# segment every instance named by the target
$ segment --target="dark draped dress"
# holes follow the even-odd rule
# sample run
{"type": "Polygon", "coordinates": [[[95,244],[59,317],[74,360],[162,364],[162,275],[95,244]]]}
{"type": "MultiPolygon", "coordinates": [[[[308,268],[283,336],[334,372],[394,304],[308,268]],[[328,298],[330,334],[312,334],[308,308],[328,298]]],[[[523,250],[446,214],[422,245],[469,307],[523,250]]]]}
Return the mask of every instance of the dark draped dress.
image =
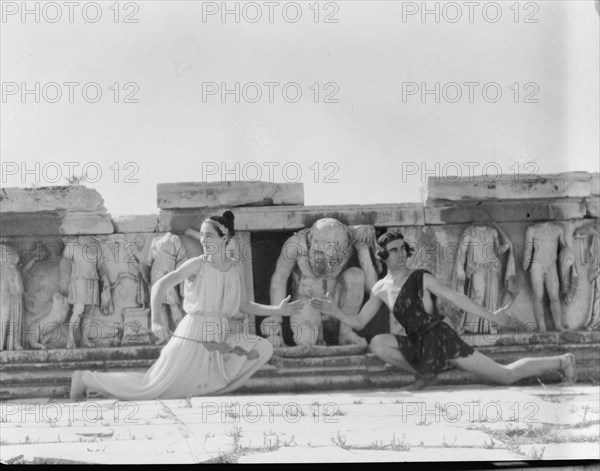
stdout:
{"type": "Polygon", "coordinates": [[[407,336],[396,336],[400,351],[417,372],[417,377],[426,380],[434,378],[438,373],[449,367],[448,360],[470,356],[474,352],[473,348],[464,342],[452,327],[444,321],[444,317],[438,313],[435,296],[431,293],[434,309],[432,315],[426,312],[422,302],[423,288],[423,275],[430,272],[420,269],[411,273],[401,289],[394,305],[393,315],[404,328],[407,336]]]}

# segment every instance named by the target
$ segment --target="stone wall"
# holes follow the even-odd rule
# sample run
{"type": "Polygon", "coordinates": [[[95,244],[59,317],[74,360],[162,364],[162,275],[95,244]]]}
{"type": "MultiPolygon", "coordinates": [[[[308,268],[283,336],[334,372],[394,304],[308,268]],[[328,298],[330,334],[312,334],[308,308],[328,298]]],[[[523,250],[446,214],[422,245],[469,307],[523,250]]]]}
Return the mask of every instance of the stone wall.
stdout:
{"type": "MultiPolygon", "coordinates": [[[[401,228],[408,242],[417,248],[416,266],[428,266],[447,286],[452,286],[459,242],[465,229],[474,224],[485,224],[493,220],[506,234],[512,243],[515,266],[515,286],[519,289],[510,309],[520,320],[535,326],[530,275],[521,267],[526,248],[525,236],[528,227],[538,222],[551,221],[563,226],[566,242],[573,251],[578,283],[572,302],[562,304],[566,327],[571,330],[586,329],[594,287],[588,276],[590,267],[583,256],[582,242],[573,239],[574,230],[588,224],[595,224],[597,232],[600,195],[598,173],[573,172],[567,174],[539,176],[518,181],[509,176],[491,183],[483,178],[453,179],[429,177],[427,204],[304,206],[302,184],[245,183],[197,183],[163,184],[158,186],[158,215],[128,216],[111,218],[104,207],[102,198],[96,191],[80,186],[23,189],[5,188],[0,195],[2,264],[18,257],[23,286],[23,322],[26,335],[36,340],[35,324],[43,329],[52,322],[64,325],[55,330],[47,344],[47,348],[65,348],[67,338],[64,311],[51,313],[55,293],[61,291],[65,294],[63,257],[48,255],[52,248],[69,236],[96,236],[101,248],[113,301],[112,312],[104,313],[99,307],[87,306],[82,326],[94,346],[116,346],[129,339],[145,343],[150,339],[141,334],[129,336],[127,318],[147,318],[148,289],[137,267],[146,260],[153,239],[170,232],[179,236],[188,258],[201,254],[200,242],[183,234],[186,228],[198,229],[204,217],[232,208],[236,218],[237,236],[230,246],[231,252],[244,261],[249,292],[259,300],[265,301],[269,286],[255,286],[252,278],[261,260],[254,260],[249,246],[254,236],[264,242],[265,235],[291,232],[311,226],[319,218],[333,217],[346,224],[370,224],[380,230],[392,226],[401,228]]],[[[443,305],[444,311],[455,323],[461,314],[443,305]]],[[[3,307],[3,323],[10,314],[7,307],[3,307]]],[[[549,326],[551,319],[546,299],[545,308],[549,326]]],[[[31,348],[31,341],[23,339],[25,348],[31,348]]],[[[261,280],[271,276],[261,272],[261,280]]]]}

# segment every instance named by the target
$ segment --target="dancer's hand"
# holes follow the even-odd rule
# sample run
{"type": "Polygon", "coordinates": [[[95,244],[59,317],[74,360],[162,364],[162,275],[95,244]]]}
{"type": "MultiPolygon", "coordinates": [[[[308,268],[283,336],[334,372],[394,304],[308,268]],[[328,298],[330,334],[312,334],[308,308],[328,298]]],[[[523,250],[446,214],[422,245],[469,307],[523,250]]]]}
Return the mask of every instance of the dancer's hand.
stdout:
{"type": "Polygon", "coordinates": [[[519,320],[511,316],[506,310],[508,307],[508,305],[493,312],[493,322],[501,326],[519,329],[524,327],[523,323],[519,320]]]}
{"type": "Polygon", "coordinates": [[[151,326],[151,329],[154,334],[158,339],[155,343],[155,345],[159,345],[165,343],[169,338],[168,333],[168,329],[164,326],[161,324],[153,322],[151,326]]]}
{"type": "Polygon", "coordinates": [[[279,315],[288,317],[296,314],[300,313],[303,306],[303,302],[301,300],[297,300],[290,303],[291,295],[289,295],[285,299],[284,298],[278,306],[281,313],[279,315]]]}
{"type": "Polygon", "coordinates": [[[331,296],[328,291],[324,297],[311,297],[309,301],[310,305],[325,315],[331,315],[335,317],[337,310],[337,306],[335,300],[331,296]]]}

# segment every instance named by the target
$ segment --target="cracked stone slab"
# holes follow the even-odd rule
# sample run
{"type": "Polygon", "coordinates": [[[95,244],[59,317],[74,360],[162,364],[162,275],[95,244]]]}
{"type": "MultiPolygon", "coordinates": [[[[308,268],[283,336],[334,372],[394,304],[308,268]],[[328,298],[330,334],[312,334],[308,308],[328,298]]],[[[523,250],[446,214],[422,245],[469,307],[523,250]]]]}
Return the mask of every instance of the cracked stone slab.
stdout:
{"type": "Polygon", "coordinates": [[[145,233],[149,232],[153,233],[157,231],[158,227],[158,215],[154,214],[149,215],[127,215],[115,216],[112,220],[115,232],[120,233],[145,233]]]}
{"type": "Polygon", "coordinates": [[[4,188],[0,190],[0,213],[20,213],[64,211],[86,211],[106,214],[103,198],[99,192],[81,185],[72,185],[68,186],[59,186],[28,188],[4,188]]]}
{"type": "Polygon", "coordinates": [[[584,198],[548,198],[544,199],[511,200],[453,201],[444,201],[428,203],[425,207],[425,224],[445,224],[484,223],[490,221],[490,214],[495,222],[510,222],[581,219],[587,214],[584,198]]]}
{"type": "Polygon", "coordinates": [[[586,197],[591,194],[591,175],[587,172],[570,172],[548,175],[508,175],[495,175],[491,169],[491,173],[483,176],[447,177],[433,176],[429,177],[427,185],[428,195],[427,204],[433,203],[437,200],[450,200],[454,201],[467,200],[510,199],[586,197]]]}
{"type": "Polygon", "coordinates": [[[199,182],[161,183],[157,184],[157,204],[160,209],[196,208],[214,207],[245,206],[300,205],[304,204],[304,192],[302,183],[275,183],[259,181],[255,182],[213,182],[205,183],[199,182]]]}
{"type": "Polygon", "coordinates": [[[2,214],[2,224],[0,228],[1,237],[18,236],[29,236],[82,235],[89,234],[89,235],[112,234],[114,230],[110,214],[85,211],[60,211],[56,212],[42,212],[38,213],[26,212],[2,214]]]}
{"type": "MultiPolygon", "coordinates": [[[[423,207],[422,203],[403,203],[399,204],[351,205],[299,206],[239,207],[231,209],[235,216],[236,230],[257,231],[270,231],[274,228],[281,230],[297,230],[312,226],[318,219],[331,217],[349,225],[368,224],[376,226],[422,226],[425,222],[423,207]]],[[[159,231],[183,232],[190,227],[198,229],[202,220],[207,217],[223,212],[227,207],[207,208],[160,209],[159,214],[159,231]]]]}

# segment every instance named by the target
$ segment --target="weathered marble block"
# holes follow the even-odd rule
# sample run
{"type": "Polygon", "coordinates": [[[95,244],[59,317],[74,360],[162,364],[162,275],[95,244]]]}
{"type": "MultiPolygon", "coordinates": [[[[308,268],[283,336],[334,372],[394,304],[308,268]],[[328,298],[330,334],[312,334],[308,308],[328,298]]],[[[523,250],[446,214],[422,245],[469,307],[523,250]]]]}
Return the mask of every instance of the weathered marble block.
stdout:
{"type": "Polygon", "coordinates": [[[494,175],[450,178],[451,177],[428,177],[428,204],[437,200],[449,200],[453,201],[470,200],[548,198],[584,198],[591,194],[590,182],[591,176],[586,172],[570,172],[553,175],[501,175],[496,181],[494,175]]]}
{"type": "MultiPolygon", "coordinates": [[[[419,203],[407,203],[403,204],[365,205],[307,206],[298,207],[294,206],[281,206],[265,208],[255,207],[233,208],[236,230],[265,231],[273,231],[296,230],[311,226],[318,219],[329,217],[334,218],[347,225],[362,224],[368,224],[376,226],[390,226],[421,225],[425,224],[423,205],[419,203]]],[[[198,228],[203,219],[215,214],[219,214],[227,208],[213,208],[211,209],[161,210],[159,214],[159,231],[183,232],[187,227],[198,228]]]]}
{"type": "Polygon", "coordinates": [[[48,211],[57,211],[64,210],[96,212],[100,214],[106,214],[106,210],[103,199],[99,192],[81,185],[71,185],[69,186],[59,186],[28,188],[4,188],[0,195],[0,212],[5,213],[15,212],[20,213],[27,212],[25,213],[48,211]]]}
{"type": "Polygon", "coordinates": [[[80,185],[28,188],[5,188],[0,195],[0,210],[2,217],[0,232],[0,236],[60,235],[103,234],[113,234],[113,227],[110,216],[105,209],[103,199],[97,191],[80,185]]]}
{"type": "Polygon", "coordinates": [[[85,235],[112,234],[114,230],[110,215],[79,211],[74,212],[60,211],[61,212],[19,213],[2,213],[0,225],[0,236],[4,237],[11,236],[24,236],[37,235],[41,236],[68,235],[85,235]]]}
{"type": "Polygon", "coordinates": [[[542,199],[511,200],[501,201],[478,201],[433,202],[426,205],[424,210],[426,224],[456,224],[486,222],[491,219],[497,222],[521,221],[526,222],[549,220],[566,220],[583,218],[586,214],[586,205],[583,199],[568,198],[554,199],[542,199]]]}
{"type": "Polygon", "coordinates": [[[123,215],[114,217],[112,221],[116,233],[139,233],[156,232],[158,228],[158,216],[154,214],[149,215],[123,215]]]}
{"type": "Polygon", "coordinates": [[[284,205],[302,205],[304,201],[303,183],[274,183],[260,182],[220,182],[200,183],[194,182],[172,183],[161,183],[157,185],[158,207],[162,209],[193,208],[250,205],[261,206],[284,205]]]}

